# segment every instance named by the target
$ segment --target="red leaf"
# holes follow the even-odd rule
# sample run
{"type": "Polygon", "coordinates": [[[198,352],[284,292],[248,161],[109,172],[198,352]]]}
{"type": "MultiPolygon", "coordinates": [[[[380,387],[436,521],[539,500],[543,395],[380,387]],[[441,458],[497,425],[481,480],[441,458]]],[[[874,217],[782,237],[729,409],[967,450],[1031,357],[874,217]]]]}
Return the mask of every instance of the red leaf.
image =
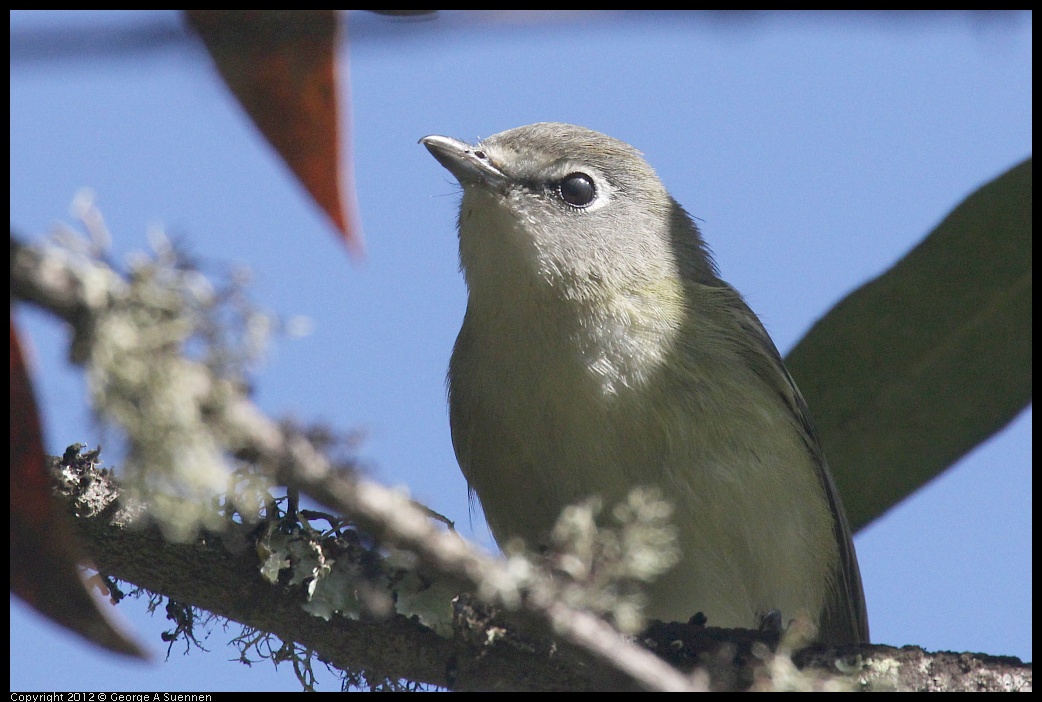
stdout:
{"type": "MultiPolygon", "coordinates": [[[[334,10],[279,11],[185,10],[189,23],[201,36],[225,81],[265,137],[274,147],[340,231],[346,243],[357,251],[361,242],[352,225],[351,208],[342,206],[341,193],[336,50],[339,32],[338,15],[334,10]]],[[[348,165],[343,178],[351,189],[351,173],[348,165]]]]}
{"type": "Polygon", "coordinates": [[[11,421],[10,448],[11,591],[47,617],[93,642],[113,651],[142,658],[148,657],[141,647],[114,628],[81,579],[77,564],[84,560],[66,515],[60,511],[52,496],[37,407],[13,320],[10,329],[10,411],[11,421]]]}

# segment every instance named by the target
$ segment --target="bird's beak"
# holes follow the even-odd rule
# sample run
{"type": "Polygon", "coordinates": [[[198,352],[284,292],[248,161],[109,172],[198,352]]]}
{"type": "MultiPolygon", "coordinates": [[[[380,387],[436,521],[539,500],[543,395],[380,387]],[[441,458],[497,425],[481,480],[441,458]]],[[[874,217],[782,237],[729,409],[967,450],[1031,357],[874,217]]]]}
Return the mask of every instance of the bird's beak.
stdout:
{"type": "Polygon", "coordinates": [[[507,182],[507,176],[494,165],[486,152],[462,141],[447,136],[431,135],[419,140],[441,164],[454,175],[461,185],[465,186],[473,184],[495,185],[507,182]]]}

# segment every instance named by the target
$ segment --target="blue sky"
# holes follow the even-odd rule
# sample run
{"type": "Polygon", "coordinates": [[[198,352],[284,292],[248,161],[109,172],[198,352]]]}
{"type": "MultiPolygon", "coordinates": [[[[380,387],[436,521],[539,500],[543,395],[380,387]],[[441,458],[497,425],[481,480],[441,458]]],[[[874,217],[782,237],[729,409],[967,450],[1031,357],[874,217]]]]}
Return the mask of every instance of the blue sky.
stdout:
{"type": "MultiPolygon", "coordinates": [[[[314,332],[303,338],[278,340],[256,380],[257,400],[269,413],[362,431],[361,457],[373,477],[408,490],[480,541],[491,543],[479,513],[469,517],[466,487],[451,450],[444,391],[444,370],[466,305],[453,231],[458,188],[416,139],[432,133],[472,140],[533,121],[568,121],[605,132],[641,148],[677,200],[696,216],[725,278],[743,292],[784,353],[840,298],[897,261],[969,192],[1031,154],[1031,15],[984,19],[959,14],[921,15],[607,15],[545,23],[530,15],[488,25],[454,14],[432,21],[398,22],[352,13],[349,32],[351,137],[366,257],[353,262],[230,97],[197,42],[184,40],[153,51],[70,53],[33,61],[11,53],[11,223],[24,236],[41,236],[68,217],[69,204],[80,187],[94,188],[118,257],[147,247],[146,230],[160,224],[208,262],[244,264],[254,272],[254,302],[281,315],[310,317],[314,332]]],[[[1031,657],[1031,409],[996,437],[855,537],[875,642],[1031,657]]],[[[214,627],[200,650],[151,665],[123,661],[74,640],[11,600],[11,690],[147,690],[300,689],[289,666],[239,665],[227,643],[235,631],[214,627]]],[[[86,410],[81,374],[65,364],[63,329],[44,316],[20,307],[16,319],[32,343],[49,450],[57,452],[72,441],[104,442],[86,410]]],[[[11,30],[178,23],[175,13],[19,12],[11,13],[11,30]]],[[[145,615],[143,602],[126,602],[118,608],[161,659],[164,618],[145,615]]],[[[321,675],[319,689],[337,689],[333,675],[321,675]]]]}

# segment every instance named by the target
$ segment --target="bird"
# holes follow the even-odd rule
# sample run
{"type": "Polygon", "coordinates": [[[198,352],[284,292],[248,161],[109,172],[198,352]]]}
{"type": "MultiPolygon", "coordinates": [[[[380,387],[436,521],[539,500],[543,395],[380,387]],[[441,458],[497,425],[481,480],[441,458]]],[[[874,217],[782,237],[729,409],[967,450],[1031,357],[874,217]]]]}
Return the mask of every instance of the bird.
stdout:
{"type": "Polygon", "coordinates": [[[722,279],[695,221],[671,195],[641,153],[629,144],[585,127],[550,121],[506,130],[474,144],[435,134],[419,140],[462,187],[458,223],[460,265],[468,291],[466,312],[450,358],[447,382],[451,436],[457,460],[499,546],[518,538],[533,546],[545,545],[562,509],[592,496],[616,504],[637,486],[655,488],[671,503],[680,555],[677,564],[648,587],[648,617],[685,622],[700,612],[711,626],[761,628],[774,618],[810,620],[821,643],[837,646],[869,642],[868,618],[858,562],[847,519],[806,404],[763,324],[737,291],[722,279]]]}

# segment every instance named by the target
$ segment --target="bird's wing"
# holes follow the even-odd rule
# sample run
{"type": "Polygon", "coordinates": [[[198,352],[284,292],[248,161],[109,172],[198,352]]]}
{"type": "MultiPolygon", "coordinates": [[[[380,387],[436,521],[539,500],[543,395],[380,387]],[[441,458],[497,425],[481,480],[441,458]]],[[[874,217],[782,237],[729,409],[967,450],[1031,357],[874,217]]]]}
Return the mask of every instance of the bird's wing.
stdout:
{"type": "Polygon", "coordinates": [[[735,309],[739,323],[749,335],[759,341],[757,348],[764,357],[752,363],[753,368],[770,386],[775,388],[793,415],[794,421],[814,462],[819,480],[828,501],[833,518],[834,531],[840,554],[840,572],[831,590],[822,615],[820,637],[822,641],[835,645],[869,643],[869,627],[862,582],[848,521],[805,401],[776,347],[760,321],[735,290],[737,301],[735,309]]]}

